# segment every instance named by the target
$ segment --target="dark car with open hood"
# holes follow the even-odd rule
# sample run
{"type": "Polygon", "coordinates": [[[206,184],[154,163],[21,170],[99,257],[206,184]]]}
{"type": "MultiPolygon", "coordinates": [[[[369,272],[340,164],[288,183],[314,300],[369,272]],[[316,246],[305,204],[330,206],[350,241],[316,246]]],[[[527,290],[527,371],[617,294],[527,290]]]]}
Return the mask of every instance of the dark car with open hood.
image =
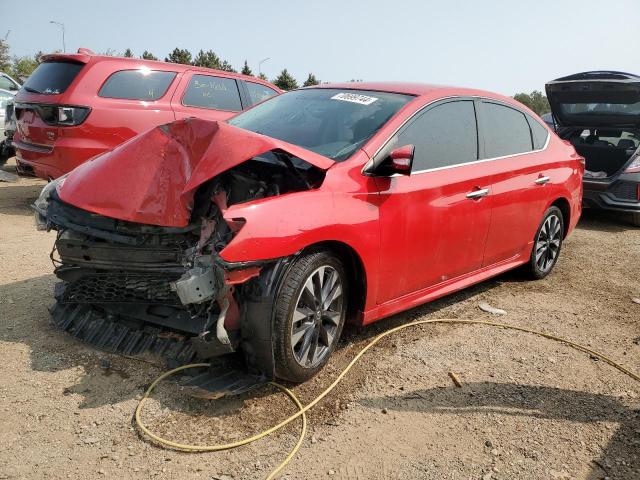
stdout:
{"type": "Polygon", "coordinates": [[[631,214],[632,223],[640,227],[640,77],[632,74],[612,71],[591,71],[572,75],[549,82],[545,87],[554,118],[558,135],[571,143],[586,162],[584,181],[584,206],[631,214]]]}
{"type": "Polygon", "coordinates": [[[222,356],[243,360],[239,366],[215,369],[193,379],[192,384],[208,395],[243,391],[275,376],[293,381],[307,380],[326,364],[347,321],[361,326],[442,296],[519,266],[537,280],[549,274],[558,260],[563,240],[577,224],[581,210],[583,161],[574,148],[553,135],[541,119],[514,99],[478,90],[416,84],[384,83],[348,83],[295,90],[270,99],[225,122],[188,118],[154,128],[89,161],[47,185],[34,206],[39,227],[58,231],[54,249],[55,272],[61,281],[56,288],[52,319],[64,330],[103,349],[128,354],[156,353],[176,364],[222,356]]]}

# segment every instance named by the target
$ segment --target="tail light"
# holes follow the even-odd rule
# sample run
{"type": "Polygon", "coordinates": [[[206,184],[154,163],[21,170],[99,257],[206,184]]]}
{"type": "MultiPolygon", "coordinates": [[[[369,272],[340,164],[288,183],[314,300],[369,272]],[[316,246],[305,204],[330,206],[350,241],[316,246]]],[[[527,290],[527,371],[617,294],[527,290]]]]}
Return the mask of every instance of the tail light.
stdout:
{"type": "Polygon", "coordinates": [[[51,105],[41,104],[25,104],[16,104],[16,114],[19,119],[24,110],[33,110],[43,121],[49,125],[58,126],[73,126],[81,124],[87,117],[91,110],[89,107],[51,105]]]}
{"type": "Polygon", "coordinates": [[[633,161],[629,164],[625,170],[625,173],[636,173],[640,172],[640,155],[637,155],[633,161]]]}

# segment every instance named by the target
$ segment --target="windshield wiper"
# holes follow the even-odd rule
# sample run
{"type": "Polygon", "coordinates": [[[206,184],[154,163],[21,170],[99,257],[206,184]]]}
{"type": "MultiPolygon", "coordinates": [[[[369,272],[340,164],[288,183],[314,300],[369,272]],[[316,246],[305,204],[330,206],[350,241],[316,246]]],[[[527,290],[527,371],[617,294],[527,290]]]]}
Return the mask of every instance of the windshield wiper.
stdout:
{"type": "Polygon", "coordinates": [[[23,87],[26,91],[32,93],[41,94],[44,93],[40,91],[27,86],[23,86],[23,87]]]}

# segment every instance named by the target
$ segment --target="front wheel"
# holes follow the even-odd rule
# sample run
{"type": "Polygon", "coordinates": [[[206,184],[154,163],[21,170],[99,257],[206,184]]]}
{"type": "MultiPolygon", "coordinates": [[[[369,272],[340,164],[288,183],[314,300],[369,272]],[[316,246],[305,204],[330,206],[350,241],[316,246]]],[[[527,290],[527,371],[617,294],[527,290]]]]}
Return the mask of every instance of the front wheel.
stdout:
{"type": "Polygon", "coordinates": [[[545,213],[536,233],[529,263],[529,270],[534,279],[541,279],[547,276],[556,264],[562,245],[564,234],[564,220],[562,212],[558,207],[552,206],[545,213]]]}
{"type": "Polygon", "coordinates": [[[338,342],[345,320],[347,305],[347,277],[341,261],[329,251],[321,251],[305,255],[297,259],[285,277],[276,301],[273,344],[276,373],[277,377],[296,382],[302,382],[312,377],[325,365],[338,342]]]}

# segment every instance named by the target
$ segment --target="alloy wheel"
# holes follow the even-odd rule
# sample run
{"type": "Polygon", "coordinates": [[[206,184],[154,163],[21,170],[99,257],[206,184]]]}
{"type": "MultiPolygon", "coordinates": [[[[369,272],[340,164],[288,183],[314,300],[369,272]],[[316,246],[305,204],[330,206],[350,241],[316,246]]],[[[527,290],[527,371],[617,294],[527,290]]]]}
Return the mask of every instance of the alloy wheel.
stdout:
{"type": "Polygon", "coordinates": [[[538,268],[545,273],[551,269],[559,253],[561,242],[561,220],[557,215],[553,214],[546,218],[538,234],[535,245],[535,261],[538,268]]]}
{"type": "Polygon", "coordinates": [[[330,351],[337,338],[338,329],[344,315],[343,284],[337,269],[325,264],[313,271],[306,280],[296,302],[291,329],[291,345],[296,362],[304,368],[313,368],[321,364],[330,351]]]}

